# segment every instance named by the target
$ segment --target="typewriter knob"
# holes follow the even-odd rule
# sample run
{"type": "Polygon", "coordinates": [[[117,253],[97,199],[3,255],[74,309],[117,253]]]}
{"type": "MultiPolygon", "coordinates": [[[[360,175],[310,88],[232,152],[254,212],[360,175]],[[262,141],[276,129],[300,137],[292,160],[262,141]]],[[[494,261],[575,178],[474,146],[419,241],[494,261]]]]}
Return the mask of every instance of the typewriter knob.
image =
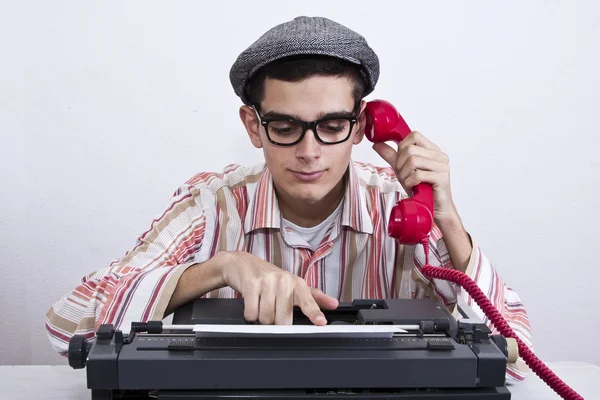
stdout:
{"type": "Polygon", "coordinates": [[[516,363],[518,356],[518,346],[515,339],[511,338],[506,338],[501,335],[491,335],[490,338],[497,346],[507,358],[507,363],[516,363]]]}
{"type": "Polygon", "coordinates": [[[70,366],[74,369],[81,369],[85,367],[88,353],[87,341],[84,335],[75,335],[69,340],[68,357],[68,361],[70,366]]]}

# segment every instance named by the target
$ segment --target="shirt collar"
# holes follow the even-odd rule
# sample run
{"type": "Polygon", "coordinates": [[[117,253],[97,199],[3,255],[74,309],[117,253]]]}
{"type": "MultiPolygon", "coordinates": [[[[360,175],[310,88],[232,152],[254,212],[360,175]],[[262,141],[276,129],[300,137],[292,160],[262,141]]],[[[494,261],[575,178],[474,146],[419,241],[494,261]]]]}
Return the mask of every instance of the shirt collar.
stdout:
{"type": "Polygon", "coordinates": [[[355,164],[351,160],[346,176],[346,184],[343,209],[341,222],[343,226],[348,226],[356,231],[369,234],[373,234],[373,227],[370,214],[366,205],[366,200],[365,189],[361,187],[355,164]]]}
{"type": "Polygon", "coordinates": [[[280,229],[281,216],[276,196],[270,171],[265,164],[265,166],[257,183],[246,213],[244,227],[245,234],[257,229],[270,228],[280,229]]]}
{"type": "MultiPolygon", "coordinates": [[[[246,235],[254,230],[267,228],[280,229],[281,223],[281,216],[270,170],[265,166],[257,183],[245,216],[244,229],[246,235]]],[[[373,234],[373,227],[370,214],[366,206],[366,201],[363,188],[361,188],[359,178],[356,172],[354,163],[351,161],[348,169],[346,173],[346,183],[343,207],[341,221],[341,225],[349,227],[359,232],[373,234]]]]}

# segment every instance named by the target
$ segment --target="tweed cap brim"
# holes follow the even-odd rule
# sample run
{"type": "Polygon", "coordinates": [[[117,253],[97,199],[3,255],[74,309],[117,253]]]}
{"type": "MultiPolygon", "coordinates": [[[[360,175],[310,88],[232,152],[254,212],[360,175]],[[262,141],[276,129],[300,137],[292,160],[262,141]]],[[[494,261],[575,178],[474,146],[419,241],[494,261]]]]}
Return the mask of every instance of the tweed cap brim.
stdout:
{"type": "Polygon", "coordinates": [[[230,72],[230,81],[236,94],[245,104],[249,104],[245,89],[247,84],[255,73],[267,64],[283,58],[301,55],[322,55],[336,57],[361,66],[366,79],[367,86],[365,96],[373,91],[379,78],[379,59],[364,37],[350,29],[336,22],[326,18],[301,16],[272,28],[240,54],[232,66],[230,72]]]}

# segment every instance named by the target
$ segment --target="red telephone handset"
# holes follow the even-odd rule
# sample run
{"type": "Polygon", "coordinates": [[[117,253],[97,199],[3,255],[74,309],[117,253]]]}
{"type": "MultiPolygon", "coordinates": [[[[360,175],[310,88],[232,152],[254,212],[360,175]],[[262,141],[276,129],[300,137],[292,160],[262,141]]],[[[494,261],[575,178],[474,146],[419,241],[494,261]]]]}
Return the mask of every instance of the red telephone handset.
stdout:
{"type": "MultiPolygon", "coordinates": [[[[412,188],[413,197],[399,201],[392,209],[388,226],[388,235],[394,238],[403,244],[418,244],[427,236],[432,228],[434,212],[433,192],[431,184],[421,183],[412,188]]],[[[400,142],[412,131],[393,105],[385,100],[375,100],[367,103],[365,112],[366,116],[365,136],[372,142],[376,143],[389,141],[400,142]]]]}

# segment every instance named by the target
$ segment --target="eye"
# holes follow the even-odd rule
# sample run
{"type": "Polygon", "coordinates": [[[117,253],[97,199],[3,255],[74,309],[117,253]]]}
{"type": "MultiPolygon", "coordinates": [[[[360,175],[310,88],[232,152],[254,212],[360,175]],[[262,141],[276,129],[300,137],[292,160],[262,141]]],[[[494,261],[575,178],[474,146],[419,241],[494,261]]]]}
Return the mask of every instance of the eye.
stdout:
{"type": "Polygon", "coordinates": [[[302,129],[299,125],[292,122],[284,121],[274,121],[269,124],[269,131],[274,134],[281,135],[288,135],[297,134],[302,129]]]}
{"type": "Polygon", "coordinates": [[[293,131],[294,128],[292,127],[272,127],[272,130],[279,133],[287,133],[293,131]]]}
{"type": "Polygon", "coordinates": [[[320,123],[318,127],[320,132],[325,133],[330,133],[334,134],[346,131],[349,127],[349,121],[344,119],[338,120],[330,120],[320,123]]]}
{"type": "Polygon", "coordinates": [[[343,130],[343,126],[339,125],[328,124],[327,126],[321,127],[321,129],[335,133],[343,130]]]}

